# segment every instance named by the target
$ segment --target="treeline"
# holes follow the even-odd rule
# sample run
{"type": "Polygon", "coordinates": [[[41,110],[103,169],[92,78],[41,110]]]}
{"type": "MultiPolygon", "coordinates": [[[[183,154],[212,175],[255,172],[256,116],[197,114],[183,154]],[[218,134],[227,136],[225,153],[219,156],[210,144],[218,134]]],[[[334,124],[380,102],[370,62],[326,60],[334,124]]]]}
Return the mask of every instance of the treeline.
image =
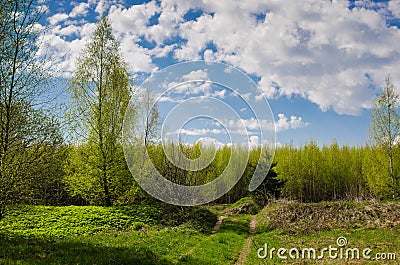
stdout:
{"type": "MultiPolygon", "coordinates": [[[[389,199],[398,198],[400,194],[400,184],[398,178],[393,183],[390,172],[389,161],[382,148],[368,146],[341,146],[335,141],[329,146],[319,146],[313,141],[301,147],[297,147],[290,145],[279,147],[276,151],[273,161],[271,161],[271,151],[262,153],[261,147],[250,150],[248,154],[246,150],[236,146],[240,156],[232,156],[232,147],[225,146],[217,149],[199,144],[192,145],[174,144],[170,143],[164,147],[160,144],[148,144],[147,151],[156,170],[165,178],[175,183],[183,185],[201,185],[212,181],[219,176],[227,168],[229,161],[236,166],[228,173],[233,177],[244,168],[239,180],[230,191],[216,201],[218,203],[232,203],[246,196],[253,196],[261,204],[265,204],[271,199],[280,197],[305,202],[313,202],[339,200],[389,199]],[[253,192],[249,192],[249,183],[259,162],[262,167],[267,167],[272,163],[271,169],[266,173],[266,177],[261,185],[253,192]],[[189,170],[196,168],[201,161],[195,160],[201,156],[206,160],[212,161],[209,165],[200,170],[189,170]]],[[[77,159],[76,155],[84,149],[90,149],[90,146],[70,146],[70,155],[65,170],[66,174],[64,182],[71,195],[75,196],[75,201],[82,200],[89,204],[97,204],[104,205],[104,194],[102,190],[100,179],[96,184],[96,177],[91,175],[89,158],[77,159]],[[81,161],[79,166],[76,161],[81,161]]],[[[152,203],[156,201],[144,192],[136,183],[125,163],[122,148],[119,154],[119,165],[123,165],[110,181],[111,185],[112,204],[152,203]]],[[[400,146],[396,146],[393,151],[394,161],[393,166],[396,175],[400,170],[400,146]]],[[[136,173],[143,177],[151,171],[136,164],[136,173]]],[[[137,161],[141,164],[139,157],[137,161]]]]}
{"type": "Polygon", "coordinates": [[[219,148],[204,146],[200,143],[192,145],[176,144],[170,143],[163,147],[161,144],[156,145],[152,145],[148,147],[150,158],[152,163],[158,172],[165,178],[175,183],[188,186],[201,185],[208,183],[223,175],[228,177],[226,184],[227,187],[232,186],[230,190],[216,201],[218,203],[231,204],[246,196],[252,196],[259,200],[261,204],[265,204],[268,200],[279,196],[283,185],[283,181],[278,180],[274,168],[274,163],[269,171],[268,169],[272,163],[271,158],[271,152],[266,148],[259,147],[249,150],[243,146],[237,145],[233,147],[226,146],[219,148]],[[255,169],[259,164],[261,168],[261,172],[265,172],[265,179],[257,190],[249,193],[249,184],[254,175],[255,169]],[[203,162],[212,161],[208,164],[203,162]],[[235,185],[235,180],[238,180],[235,185]]]}
{"type": "MultiPolygon", "coordinates": [[[[305,202],[314,202],[330,200],[349,200],[374,198],[385,199],[391,199],[399,196],[399,182],[398,177],[394,183],[391,178],[389,160],[383,148],[367,146],[360,147],[339,146],[336,141],[329,146],[319,147],[313,140],[311,142],[299,148],[289,145],[279,148],[276,153],[275,158],[277,162],[276,171],[280,179],[286,181],[281,195],[289,199],[293,199],[305,202]]],[[[393,150],[394,160],[394,174],[397,175],[400,171],[400,146],[396,146],[393,150]]]]}
{"type": "MultiPolygon", "coordinates": [[[[217,149],[199,144],[192,145],[172,144],[165,146],[154,144],[148,144],[147,151],[156,170],[167,179],[180,185],[200,185],[210,182],[222,174],[231,159],[238,159],[230,162],[238,166],[244,166],[243,174],[231,190],[216,201],[218,203],[233,203],[246,196],[252,196],[261,204],[265,204],[271,199],[279,197],[306,202],[341,200],[355,200],[376,198],[381,199],[391,199],[399,196],[399,185],[393,185],[390,177],[388,161],[383,152],[368,146],[359,147],[340,146],[335,142],[328,146],[319,147],[314,141],[300,147],[290,145],[280,147],[276,150],[272,166],[262,184],[252,193],[248,188],[258,162],[264,167],[269,166],[271,157],[269,153],[261,154],[261,147],[249,151],[247,160],[247,152],[243,149],[238,157],[232,157],[232,148],[227,146],[217,149]],[[200,155],[213,158],[209,165],[200,170],[185,170],[181,168],[196,168],[200,155]],[[179,161],[178,165],[172,162],[163,149],[175,154],[174,161],[179,161]]],[[[76,204],[81,205],[107,205],[101,172],[97,162],[96,151],[89,143],[77,145],[60,145],[47,150],[47,163],[41,162],[43,166],[31,171],[26,186],[19,186],[20,192],[25,194],[25,200],[14,200],[20,202],[41,204],[62,205],[76,204]]],[[[108,190],[111,205],[150,204],[158,202],[139,187],[125,162],[122,145],[118,145],[117,150],[114,155],[114,164],[109,165],[108,190]]],[[[139,166],[135,172],[144,178],[150,171],[139,166]]],[[[395,161],[400,161],[400,146],[395,151],[395,161]]],[[[235,175],[241,168],[234,168],[230,174],[235,175]]],[[[395,172],[399,172],[400,166],[395,162],[395,172]]]]}
{"type": "MultiPolygon", "coordinates": [[[[278,180],[276,174],[273,169],[267,171],[266,169],[271,162],[266,153],[261,156],[261,147],[248,151],[240,147],[236,147],[237,156],[232,156],[232,148],[227,146],[217,149],[199,144],[189,145],[168,143],[164,148],[161,144],[147,144],[147,150],[142,151],[148,153],[153,167],[141,159],[144,155],[141,150],[134,154],[135,161],[131,166],[132,175],[125,161],[122,146],[119,146],[119,150],[114,158],[117,162],[110,166],[110,173],[108,177],[108,191],[112,205],[143,204],[150,204],[158,202],[140,188],[135,181],[135,177],[145,178],[156,170],[165,178],[176,184],[191,186],[206,184],[217,178],[226,170],[225,174],[232,176],[228,181],[233,182],[236,175],[238,180],[231,190],[218,199],[216,203],[232,203],[246,196],[253,196],[263,204],[272,198],[279,197],[280,191],[283,185],[283,181],[278,180]],[[259,161],[268,174],[261,186],[255,192],[249,192],[249,184],[259,161]],[[212,161],[199,171],[199,158],[201,154],[202,159],[212,161]],[[165,150],[169,150],[168,157],[165,150]],[[226,168],[230,162],[231,167],[226,168]]],[[[103,188],[100,171],[96,165],[94,157],[90,155],[93,149],[88,143],[77,146],[72,145],[68,147],[68,157],[64,165],[64,171],[63,186],[71,197],[70,201],[79,202],[86,205],[107,205],[105,192],[103,188]]]]}

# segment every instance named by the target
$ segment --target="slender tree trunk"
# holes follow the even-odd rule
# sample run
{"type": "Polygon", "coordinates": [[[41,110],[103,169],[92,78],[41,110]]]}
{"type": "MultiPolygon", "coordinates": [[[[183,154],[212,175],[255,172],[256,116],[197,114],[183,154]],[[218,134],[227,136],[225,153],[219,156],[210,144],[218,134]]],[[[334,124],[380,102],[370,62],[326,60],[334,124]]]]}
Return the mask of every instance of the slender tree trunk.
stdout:
{"type": "Polygon", "coordinates": [[[110,207],[112,205],[111,202],[110,194],[108,184],[107,175],[107,171],[106,166],[103,166],[103,185],[105,200],[105,206],[110,207]]]}
{"type": "Polygon", "coordinates": [[[394,176],[393,161],[393,151],[391,146],[389,149],[389,170],[390,176],[392,183],[393,185],[394,183],[394,176]]]}
{"type": "Polygon", "coordinates": [[[5,205],[1,204],[0,205],[0,219],[1,221],[4,216],[5,209],[5,205]]]}

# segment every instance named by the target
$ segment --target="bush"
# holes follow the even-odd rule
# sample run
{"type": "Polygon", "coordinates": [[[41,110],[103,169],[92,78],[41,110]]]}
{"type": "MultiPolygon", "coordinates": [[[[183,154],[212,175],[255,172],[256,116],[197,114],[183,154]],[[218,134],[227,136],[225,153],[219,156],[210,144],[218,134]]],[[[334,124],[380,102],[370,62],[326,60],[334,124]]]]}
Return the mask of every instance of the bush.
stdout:
{"type": "Polygon", "coordinates": [[[241,199],[233,204],[232,205],[230,210],[229,210],[231,214],[251,214],[253,215],[258,213],[261,208],[259,204],[258,205],[252,197],[245,197],[241,199]]]}

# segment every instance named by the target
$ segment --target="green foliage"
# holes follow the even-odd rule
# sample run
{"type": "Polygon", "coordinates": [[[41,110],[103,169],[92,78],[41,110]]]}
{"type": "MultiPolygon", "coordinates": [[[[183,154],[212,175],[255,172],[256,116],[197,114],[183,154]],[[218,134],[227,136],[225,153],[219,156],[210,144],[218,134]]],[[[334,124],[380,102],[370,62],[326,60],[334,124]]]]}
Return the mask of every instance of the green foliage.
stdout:
{"type": "Polygon", "coordinates": [[[23,104],[18,107],[19,114],[12,119],[9,130],[5,130],[1,129],[0,150],[0,206],[15,203],[37,203],[42,204],[59,203],[63,195],[61,179],[63,174],[62,165],[65,158],[65,153],[62,147],[63,140],[57,123],[54,118],[47,115],[41,110],[36,110],[27,104],[23,104]],[[4,134],[11,134],[8,137],[4,134]]]}
{"type": "MultiPolygon", "coordinates": [[[[372,147],[365,147],[365,154],[363,166],[363,174],[368,184],[369,189],[380,199],[390,198],[394,196],[396,189],[393,184],[389,169],[390,165],[384,150],[382,148],[372,147]]],[[[393,150],[393,157],[396,162],[400,159],[400,149],[396,146],[393,150]]],[[[400,167],[399,163],[394,163],[393,168],[394,172],[400,172],[400,167]]]]}
{"type": "MultiPolygon", "coordinates": [[[[81,198],[93,205],[104,205],[104,195],[102,187],[102,182],[100,178],[102,171],[95,165],[98,161],[95,149],[91,144],[76,146],[70,146],[68,152],[68,157],[64,166],[66,174],[65,173],[64,181],[66,188],[71,196],[81,198]]],[[[126,165],[124,158],[122,147],[120,145],[114,153],[113,163],[109,165],[108,171],[109,191],[112,202],[116,205],[125,205],[131,203],[135,203],[140,190],[138,186],[135,182],[126,165]]]]}
{"type": "Polygon", "coordinates": [[[187,219],[191,222],[192,227],[195,227],[197,231],[206,232],[211,232],[211,230],[214,226],[217,221],[217,216],[209,211],[209,210],[202,208],[193,208],[195,209],[191,210],[189,214],[187,219]]]}
{"type": "MultiPolygon", "coordinates": [[[[175,183],[188,186],[201,185],[211,182],[220,176],[225,180],[226,186],[232,186],[234,187],[216,201],[219,203],[231,203],[249,195],[249,185],[256,167],[259,163],[263,170],[267,173],[267,166],[270,162],[267,154],[264,154],[262,159],[259,162],[261,147],[253,149],[248,152],[241,146],[230,147],[226,146],[216,149],[215,147],[203,146],[199,143],[191,146],[182,144],[168,143],[164,147],[160,144],[148,144],[147,149],[152,163],[160,174],[167,179],[175,183]],[[201,170],[194,170],[201,167],[203,161],[212,161],[201,170]],[[231,184],[238,179],[239,179],[235,185],[231,184]],[[176,162],[181,166],[176,166],[176,162]],[[201,156],[201,159],[197,159],[201,156]],[[166,152],[168,153],[168,158],[166,152]]],[[[276,174],[272,171],[267,174],[265,181],[261,186],[263,192],[257,190],[256,192],[261,200],[265,201],[267,197],[279,196],[279,190],[283,181],[276,179],[276,174]]]]}
{"type": "Polygon", "coordinates": [[[5,233],[10,237],[38,237],[43,238],[47,237],[56,238],[60,238],[74,236],[82,236],[89,235],[110,230],[128,230],[141,228],[145,224],[153,224],[159,221],[161,217],[161,211],[155,207],[147,206],[131,206],[107,208],[96,206],[70,206],[66,207],[38,206],[19,206],[9,210],[5,216],[0,222],[0,233],[5,233]]]}
{"type": "Polygon", "coordinates": [[[242,198],[229,206],[229,207],[233,207],[233,208],[235,207],[242,206],[242,205],[247,203],[252,204],[254,204],[254,199],[251,197],[244,197],[242,198]]]}
{"type": "Polygon", "coordinates": [[[257,189],[252,192],[251,191],[251,195],[259,205],[264,206],[272,199],[277,199],[280,197],[281,191],[285,183],[285,181],[277,178],[278,176],[274,168],[276,165],[276,163],[273,163],[268,171],[267,175],[263,181],[257,189]]]}
{"type": "Polygon", "coordinates": [[[77,147],[71,146],[69,147],[68,156],[65,166],[66,176],[65,174],[64,180],[67,190],[71,196],[76,197],[80,197],[86,201],[94,205],[103,203],[103,197],[101,193],[101,184],[97,176],[101,173],[100,170],[93,166],[93,160],[97,160],[94,154],[90,154],[91,148],[89,145],[82,145],[77,147]]]}
{"type": "MultiPolygon", "coordinates": [[[[209,182],[219,176],[218,173],[223,171],[225,164],[219,166],[218,163],[223,153],[227,150],[230,152],[227,148],[216,150],[210,147],[202,146],[198,144],[192,146],[172,143],[168,143],[164,148],[161,144],[155,145],[148,145],[147,148],[150,158],[157,171],[167,179],[178,184],[191,186],[196,185],[201,185],[209,182]],[[186,170],[182,168],[197,169],[199,161],[194,159],[198,158],[200,153],[205,161],[215,153],[216,153],[216,158],[206,168],[199,170],[186,170]],[[175,165],[174,161],[181,163],[181,168],[175,165]],[[172,162],[167,156],[166,152],[171,156],[172,162]]],[[[227,163],[229,156],[228,157],[223,163],[227,163]]]]}
{"type": "Polygon", "coordinates": [[[315,142],[311,142],[302,147],[298,148],[291,146],[285,146],[278,149],[275,156],[275,161],[277,161],[276,170],[279,179],[286,181],[282,191],[282,195],[287,198],[307,202],[316,202],[326,200],[357,199],[369,198],[371,195],[368,182],[373,180],[366,179],[366,166],[370,166],[365,159],[368,148],[344,146],[340,147],[336,142],[329,146],[318,147],[315,142]]]}
{"type": "MultiPolygon", "coordinates": [[[[249,195],[249,187],[250,181],[253,176],[254,171],[257,165],[260,155],[261,148],[257,148],[250,150],[248,158],[247,159],[245,150],[240,150],[242,158],[238,160],[247,161],[247,165],[242,165],[245,169],[241,177],[234,187],[224,195],[217,201],[220,203],[224,203],[228,204],[233,203],[249,195]]],[[[221,154],[218,158],[218,162],[219,170],[221,173],[228,164],[230,159],[231,151],[229,147],[225,147],[225,150],[221,150],[221,154]]],[[[231,163],[236,163],[235,161],[231,161],[231,163]]]]}

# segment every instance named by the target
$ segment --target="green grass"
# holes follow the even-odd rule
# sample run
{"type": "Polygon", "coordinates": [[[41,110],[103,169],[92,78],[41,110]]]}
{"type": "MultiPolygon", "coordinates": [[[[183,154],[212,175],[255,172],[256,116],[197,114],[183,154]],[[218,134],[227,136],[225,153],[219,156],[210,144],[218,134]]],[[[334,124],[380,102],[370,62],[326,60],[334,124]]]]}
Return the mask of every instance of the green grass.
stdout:
{"type": "MultiPolygon", "coordinates": [[[[175,226],[165,226],[165,213],[155,207],[142,206],[128,207],[59,207],[23,206],[9,210],[5,218],[0,221],[0,263],[15,264],[228,264],[235,260],[247,236],[246,223],[247,217],[241,216],[232,220],[228,218],[217,234],[209,234],[216,221],[207,210],[199,208],[183,209],[181,218],[187,218],[187,222],[175,226]]],[[[170,210],[169,214],[176,217],[179,212],[173,214],[170,210]]]]}
{"type": "Polygon", "coordinates": [[[246,234],[238,234],[234,231],[229,230],[211,235],[186,228],[180,227],[176,228],[150,229],[145,232],[138,231],[122,232],[114,232],[81,237],[76,237],[52,240],[34,239],[23,239],[2,241],[0,252],[0,263],[21,264],[229,264],[234,263],[246,239],[246,234]]]}
{"type": "MultiPolygon", "coordinates": [[[[0,264],[235,264],[250,235],[249,226],[252,214],[233,214],[229,211],[235,206],[195,208],[182,208],[163,206],[91,207],[70,206],[66,207],[21,206],[8,209],[6,216],[0,222],[0,264]],[[222,214],[226,217],[217,233],[210,233],[216,221],[216,214],[222,214]]],[[[328,258],[321,260],[290,260],[283,261],[275,255],[273,259],[259,259],[256,251],[266,243],[269,247],[302,248],[307,247],[319,250],[330,245],[336,246],[336,240],[340,235],[347,238],[349,247],[371,248],[374,253],[380,252],[400,254],[400,214],[398,203],[343,203],[304,204],[298,203],[281,203],[269,205],[257,214],[257,227],[247,259],[245,264],[343,264],[364,264],[366,260],[332,260],[328,258]]],[[[396,264],[396,261],[375,262],[370,264],[396,264]]]]}
{"type": "Polygon", "coordinates": [[[175,229],[165,228],[160,230],[154,229],[150,229],[145,232],[140,231],[118,232],[116,231],[88,236],[74,237],[51,240],[33,238],[2,241],[0,253],[0,263],[5,262],[13,264],[171,264],[170,260],[177,258],[179,254],[186,251],[205,235],[185,229],[175,229]]]}
{"type": "Polygon", "coordinates": [[[207,237],[196,245],[189,254],[183,255],[179,261],[179,264],[233,264],[237,259],[242,248],[246,241],[249,234],[249,222],[252,216],[248,215],[233,215],[225,218],[218,232],[207,237]]]}
{"type": "Polygon", "coordinates": [[[328,231],[321,231],[304,235],[289,235],[277,230],[258,234],[254,236],[250,254],[247,259],[246,264],[298,264],[398,264],[400,257],[400,228],[376,228],[372,229],[336,229],[328,231]],[[349,243],[342,249],[353,248],[357,248],[361,251],[366,248],[370,248],[372,251],[370,255],[372,257],[377,253],[396,253],[397,257],[397,261],[371,261],[363,259],[360,253],[360,259],[330,259],[328,252],[325,252],[323,259],[304,259],[292,259],[288,256],[287,260],[280,259],[275,252],[272,259],[268,256],[264,259],[260,259],[257,255],[257,250],[267,244],[269,251],[274,247],[277,251],[280,248],[290,249],[295,248],[300,250],[304,248],[314,248],[317,252],[317,256],[321,254],[322,248],[328,248],[330,244],[333,247],[338,247],[336,241],[338,237],[345,237],[349,243]]]}

